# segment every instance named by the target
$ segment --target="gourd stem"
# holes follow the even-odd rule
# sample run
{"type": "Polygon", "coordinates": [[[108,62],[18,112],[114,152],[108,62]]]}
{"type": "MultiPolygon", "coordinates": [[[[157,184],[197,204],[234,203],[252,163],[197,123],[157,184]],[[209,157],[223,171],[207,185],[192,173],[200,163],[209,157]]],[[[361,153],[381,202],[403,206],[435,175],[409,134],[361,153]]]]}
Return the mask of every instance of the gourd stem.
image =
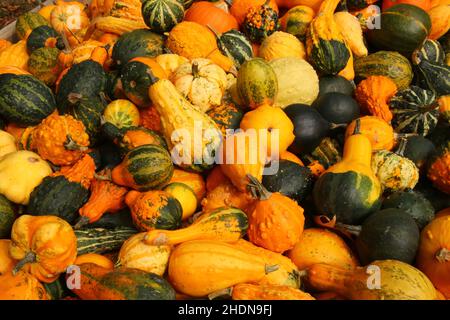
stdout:
{"type": "Polygon", "coordinates": [[[77,222],[74,226],[73,228],[76,229],[74,230],[80,229],[84,226],[88,224],[89,224],[89,218],[85,216],[81,216],[77,222]]]}
{"type": "Polygon", "coordinates": [[[223,289],[213,292],[212,293],[208,295],[208,299],[211,300],[212,300],[218,297],[231,297],[233,289],[232,287],[228,287],[228,288],[223,289]]]}
{"type": "Polygon", "coordinates": [[[353,135],[360,134],[361,134],[360,129],[360,119],[358,119],[360,118],[356,119],[355,127],[354,130],[353,135]]]}
{"type": "Polygon", "coordinates": [[[350,234],[358,236],[360,233],[362,229],[362,227],[357,225],[350,225],[337,222],[335,226],[337,230],[338,230],[350,233],[350,234]]]}
{"type": "Polygon", "coordinates": [[[151,85],[152,85],[159,81],[159,78],[155,76],[154,75],[152,72],[150,68],[147,69],[147,74],[149,75],[150,79],[150,81],[151,85]]]}
{"type": "Polygon", "coordinates": [[[339,128],[343,128],[347,126],[347,124],[345,123],[340,124],[330,123],[330,129],[333,130],[339,128]]]}
{"type": "Polygon", "coordinates": [[[67,150],[74,151],[85,151],[89,149],[87,147],[78,145],[73,139],[70,134],[67,134],[67,139],[64,145],[64,146],[67,150]]]}
{"type": "Polygon", "coordinates": [[[442,248],[436,253],[435,257],[440,263],[449,262],[450,260],[450,249],[442,248]]]}
{"type": "Polygon", "coordinates": [[[249,174],[247,174],[247,177],[249,181],[247,187],[252,195],[252,197],[256,198],[260,200],[266,200],[270,198],[272,193],[267,190],[256,178],[249,174]]]}
{"type": "Polygon", "coordinates": [[[277,271],[279,269],[279,265],[266,265],[265,268],[265,273],[268,274],[272,272],[277,271]]]}
{"type": "Polygon", "coordinates": [[[28,263],[32,263],[36,262],[36,257],[35,253],[31,252],[28,252],[22,260],[20,260],[14,268],[12,272],[13,274],[14,275],[23,268],[24,265],[28,263]]]}
{"type": "Polygon", "coordinates": [[[220,34],[215,28],[208,24],[207,25],[207,26],[214,34],[217,40],[221,39],[220,38],[220,34]]]}
{"type": "Polygon", "coordinates": [[[198,78],[199,76],[199,67],[197,62],[193,62],[192,67],[192,74],[194,78],[198,78]]]}
{"type": "Polygon", "coordinates": [[[71,92],[73,93],[69,93],[67,97],[69,102],[72,104],[75,104],[80,101],[83,97],[80,93],[75,93],[71,92]]]}
{"type": "Polygon", "coordinates": [[[112,181],[112,177],[111,170],[107,170],[106,173],[106,175],[102,175],[95,173],[94,174],[94,178],[98,180],[105,181],[112,181]]]}
{"type": "Polygon", "coordinates": [[[400,140],[399,146],[398,147],[395,153],[401,156],[403,156],[407,145],[407,139],[403,137],[400,140]]]}
{"type": "Polygon", "coordinates": [[[224,0],[224,1],[227,5],[231,7],[233,4],[233,0],[224,0]]]}

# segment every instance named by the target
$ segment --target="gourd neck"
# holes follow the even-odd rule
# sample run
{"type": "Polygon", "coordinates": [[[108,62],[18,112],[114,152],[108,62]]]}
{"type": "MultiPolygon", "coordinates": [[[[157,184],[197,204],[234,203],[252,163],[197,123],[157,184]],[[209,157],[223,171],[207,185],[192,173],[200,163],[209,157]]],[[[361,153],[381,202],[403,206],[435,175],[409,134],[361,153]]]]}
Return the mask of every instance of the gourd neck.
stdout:
{"type": "Polygon", "coordinates": [[[370,140],[367,137],[360,133],[360,119],[357,118],[355,128],[353,134],[349,137],[345,143],[344,148],[343,157],[343,161],[351,161],[360,163],[365,165],[370,166],[371,162],[372,152],[372,148],[370,140]]]}
{"type": "Polygon", "coordinates": [[[318,13],[318,17],[320,15],[325,15],[329,16],[333,14],[341,0],[325,0],[321,5],[318,13]]]}

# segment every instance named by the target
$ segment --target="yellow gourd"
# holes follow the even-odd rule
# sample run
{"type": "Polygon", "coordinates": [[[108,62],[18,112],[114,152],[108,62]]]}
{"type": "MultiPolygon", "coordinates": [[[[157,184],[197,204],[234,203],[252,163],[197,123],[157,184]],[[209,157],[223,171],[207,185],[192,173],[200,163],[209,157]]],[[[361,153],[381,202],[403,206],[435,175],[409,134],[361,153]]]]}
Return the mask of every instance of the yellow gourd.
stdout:
{"type": "Polygon", "coordinates": [[[15,137],[10,134],[6,131],[0,130],[0,157],[1,157],[12,152],[18,151],[17,150],[16,141],[15,137]]]}
{"type": "Polygon", "coordinates": [[[27,71],[29,55],[28,54],[26,44],[26,40],[21,40],[16,43],[6,48],[0,52],[0,67],[12,66],[17,67],[23,70],[27,71]]]}
{"type": "Polygon", "coordinates": [[[341,11],[334,14],[334,19],[344,39],[355,57],[360,57],[368,55],[368,51],[364,43],[364,41],[362,29],[358,19],[354,16],[348,12],[341,11]]]}
{"type": "Polygon", "coordinates": [[[258,56],[268,61],[284,57],[296,57],[304,59],[306,54],[305,49],[303,43],[298,40],[295,36],[287,32],[277,31],[265,39],[262,43],[260,47],[258,52],[258,56]]]}

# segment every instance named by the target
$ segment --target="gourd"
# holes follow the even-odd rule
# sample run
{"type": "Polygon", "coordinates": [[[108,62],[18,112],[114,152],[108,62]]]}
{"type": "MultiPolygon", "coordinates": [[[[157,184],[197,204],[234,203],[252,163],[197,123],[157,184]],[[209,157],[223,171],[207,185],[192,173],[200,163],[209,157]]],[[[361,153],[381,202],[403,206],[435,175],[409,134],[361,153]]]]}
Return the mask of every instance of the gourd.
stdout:
{"type": "Polygon", "coordinates": [[[134,104],[128,100],[124,99],[118,99],[109,103],[106,107],[103,113],[104,120],[114,125],[119,128],[126,128],[138,126],[140,123],[140,116],[138,108],[134,104]]]}
{"type": "Polygon", "coordinates": [[[149,273],[153,273],[159,276],[163,276],[166,270],[168,262],[172,249],[170,245],[153,245],[147,244],[144,240],[146,233],[139,233],[132,236],[124,242],[120,249],[116,266],[130,268],[138,269],[149,273]]]}
{"type": "Polygon", "coordinates": [[[29,35],[32,31],[34,29],[40,26],[44,25],[48,26],[49,24],[46,19],[42,16],[35,12],[26,12],[18,17],[16,22],[15,29],[16,34],[19,40],[26,40],[29,35]]]}
{"type": "Polygon", "coordinates": [[[252,284],[246,284],[242,283],[234,286],[231,290],[232,300],[316,300],[308,293],[304,292],[300,290],[285,286],[258,285],[252,284]]]}
{"type": "Polygon", "coordinates": [[[1,157],[7,154],[17,151],[16,142],[16,141],[15,137],[10,134],[6,131],[0,130],[0,157],[1,157]]]}
{"type": "Polygon", "coordinates": [[[334,14],[334,19],[338,26],[340,31],[342,34],[345,41],[351,50],[354,56],[357,57],[368,56],[368,51],[364,43],[363,32],[360,24],[357,18],[348,12],[341,11],[334,14]]]}
{"type": "Polygon", "coordinates": [[[30,274],[24,271],[20,271],[14,275],[13,275],[11,271],[0,275],[0,300],[49,300],[49,297],[44,287],[37,278],[30,274]]]}
{"type": "Polygon", "coordinates": [[[144,241],[150,245],[175,245],[189,241],[198,240],[211,240],[227,242],[235,242],[246,234],[248,225],[247,215],[241,210],[234,208],[223,207],[210,211],[208,211],[200,215],[192,224],[185,228],[172,231],[160,230],[157,229],[147,232],[144,241]]]}
{"type": "Polygon", "coordinates": [[[202,171],[211,167],[212,160],[221,143],[221,133],[214,121],[195,107],[181,95],[173,84],[168,79],[159,79],[152,77],[152,83],[149,90],[149,96],[161,117],[162,131],[172,155],[172,159],[174,163],[183,168],[188,168],[195,171],[202,171]],[[194,141],[194,123],[201,124],[201,146],[197,145],[199,141],[194,141]],[[172,136],[173,132],[179,129],[183,129],[183,137],[172,136]],[[201,152],[200,159],[192,146],[197,146],[201,152]],[[205,137],[205,131],[208,131],[208,137],[205,137]]]}
{"type": "Polygon", "coordinates": [[[36,125],[54,111],[56,106],[55,99],[51,90],[42,82],[30,75],[0,74],[0,115],[8,121],[21,126],[27,126],[36,125]]]}
{"type": "Polygon", "coordinates": [[[114,269],[114,264],[110,259],[105,256],[99,254],[93,253],[88,253],[86,254],[78,255],[74,263],[74,265],[79,265],[88,263],[92,263],[97,265],[111,270],[114,269]]]}
{"type": "Polygon", "coordinates": [[[341,76],[337,75],[335,76],[324,76],[320,77],[319,82],[319,96],[332,92],[337,92],[348,95],[352,96],[354,91],[354,85],[349,81],[341,76]]]}
{"type": "Polygon", "coordinates": [[[112,179],[114,183],[137,190],[142,191],[158,188],[166,184],[172,176],[173,172],[173,164],[170,155],[166,149],[157,145],[152,144],[150,145],[143,145],[135,148],[128,152],[122,162],[112,170],[112,179]]]}
{"type": "Polygon", "coordinates": [[[203,112],[207,112],[212,107],[220,105],[227,85],[227,77],[223,69],[208,59],[199,58],[191,60],[191,62],[183,64],[172,74],[171,80],[175,86],[189,101],[203,112]]]}
{"type": "Polygon", "coordinates": [[[172,230],[181,227],[182,211],[181,205],[178,200],[171,196],[166,192],[158,190],[155,190],[142,193],[135,191],[131,191],[126,195],[125,200],[126,203],[130,209],[134,224],[139,231],[147,231],[155,229],[163,229],[172,230]]]}
{"type": "Polygon", "coordinates": [[[27,49],[30,54],[35,50],[44,47],[56,48],[62,51],[65,47],[64,43],[61,37],[56,30],[47,25],[42,25],[32,30],[26,41],[27,49]]]}
{"type": "Polygon", "coordinates": [[[89,199],[79,210],[80,218],[74,228],[79,228],[85,224],[98,221],[106,212],[113,213],[117,212],[125,207],[125,196],[128,191],[126,188],[120,187],[107,180],[102,180],[97,178],[92,181],[90,187],[91,193],[89,199]]]}
{"type": "Polygon", "coordinates": [[[270,61],[278,58],[289,57],[296,57],[304,59],[305,57],[305,50],[302,42],[301,42],[294,36],[288,33],[280,31],[276,31],[276,32],[264,39],[264,41],[262,42],[258,52],[258,56],[268,61],[270,61]]]}
{"type": "Polygon", "coordinates": [[[303,155],[301,160],[307,165],[314,177],[317,177],[323,172],[331,166],[338,162],[342,160],[342,148],[337,140],[329,137],[325,137],[313,151],[307,154],[303,155]]]}
{"type": "Polygon", "coordinates": [[[325,119],[331,123],[340,124],[347,124],[360,116],[360,108],[356,100],[349,96],[345,94],[337,92],[331,92],[322,95],[317,98],[312,105],[325,119]]]}
{"type": "MultiPolygon", "coordinates": [[[[15,265],[15,260],[10,257],[9,254],[9,249],[11,241],[10,239],[0,239],[0,276],[4,275],[11,272],[13,269],[15,265]]],[[[9,237],[9,232],[7,237],[9,237]]]]}
{"type": "Polygon", "coordinates": [[[238,129],[244,114],[242,110],[237,106],[233,103],[226,102],[222,102],[220,105],[213,107],[205,113],[216,123],[216,124],[220,130],[223,136],[227,136],[227,130],[234,130],[238,129]]]}
{"type": "Polygon", "coordinates": [[[83,5],[76,2],[67,3],[63,3],[57,4],[55,8],[52,11],[50,17],[51,25],[58,33],[63,34],[71,35],[77,38],[76,35],[89,26],[90,21],[88,16],[83,5]]]}
{"type": "Polygon", "coordinates": [[[420,84],[422,88],[431,90],[438,96],[446,95],[450,93],[450,66],[443,63],[435,63],[423,58],[419,53],[415,53],[412,58],[413,64],[415,68],[418,79],[418,83],[420,84]]]}
{"type": "Polygon", "coordinates": [[[158,112],[154,106],[151,106],[147,108],[143,108],[139,109],[140,118],[140,125],[148,129],[156,131],[160,133],[161,133],[162,130],[162,126],[160,116],[158,112]]]}
{"type": "Polygon", "coordinates": [[[236,18],[229,13],[215,5],[217,4],[206,1],[198,1],[193,4],[186,12],[184,20],[198,23],[211,28],[215,30],[220,33],[227,32],[231,30],[238,30],[238,24],[236,18]]]}
{"type": "Polygon", "coordinates": [[[250,42],[245,36],[244,34],[237,30],[232,29],[226,32],[220,34],[216,31],[212,30],[215,34],[217,40],[217,44],[219,49],[222,53],[224,55],[231,59],[236,67],[239,68],[246,61],[252,58],[254,55],[252,46],[250,42]]]}
{"type": "Polygon", "coordinates": [[[89,145],[89,137],[82,122],[75,119],[69,115],[61,116],[55,113],[53,113],[42,121],[33,131],[32,136],[37,152],[41,155],[43,159],[51,161],[54,165],[71,165],[78,161],[86,152],[89,145]]]}
{"type": "Polygon", "coordinates": [[[191,60],[197,58],[206,58],[211,60],[227,72],[231,71],[233,64],[232,60],[222,54],[218,47],[214,33],[204,26],[195,22],[183,21],[175,26],[170,32],[166,42],[166,46],[171,52],[179,55],[191,60]]]}
{"type": "Polygon", "coordinates": [[[421,136],[410,136],[412,137],[407,137],[405,143],[406,145],[403,151],[403,156],[409,159],[414,162],[417,167],[421,170],[425,168],[425,164],[436,149],[434,143],[427,139],[421,136]]]}
{"type": "MultiPolygon", "coordinates": [[[[73,56],[73,64],[76,64],[89,59],[92,59],[92,56],[96,48],[100,48],[104,45],[99,41],[95,40],[86,40],[88,41],[84,41],[75,47],[74,47],[70,54],[74,55],[73,56]]],[[[102,64],[103,66],[103,63],[99,63],[102,64]]]]}
{"type": "MultiPolygon", "coordinates": [[[[360,129],[361,133],[369,139],[371,143],[373,151],[386,150],[390,150],[394,147],[395,143],[396,135],[391,125],[390,126],[387,122],[376,116],[365,116],[360,118],[359,117],[360,125],[360,129]]],[[[346,132],[346,138],[350,137],[355,129],[356,125],[356,119],[350,123],[347,127],[346,132]]]]}
{"type": "MultiPolygon", "coordinates": [[[[137,230],[133,228],[120,226],[111,229],[99,228],[93,228],[79,229],[74,231],[77,238],[77,254],[80,255],[91,253],[102,254],[107,252],[120,250],[120,248],[125,241],[138,232],[137,230]]],[[[118,215],[119,213],[114,214],[118,215]]]]}
{"type": "Polygon", "coordinates": [[[193,297],[203,297],[222,289],[224,289],[239,283],[252,282],[256,282],[260,281],[269,273],[277,269],[277,266],[269,265],[260,257],[240,249],[234,245],[219,241],[203,240],[196,240],[183,243],[177,246],[173,251],[170,257],[168,270],[169,280],[177,291],[193,297]]]}
{"type": "Polygon", "coordinates": [[[431,203],[422,193],[411,190],[407,190],[405,191],[398,191],[391,194],[386,197],[383,201],[382,205],[382,209],[393,208],[402,210],[409,214],[415,221],[421,231],[434,217],[435,209],[431,203]]]}
{"type": "Polygon", "coordinates": [[[429,277],[433,284],[447,299],[450,295],[450,284],[448,276],[450,263],[449,242],[449,235],[448,233],[450,221],[450,216],[445,214],[434,219],[421,231],[420,242],[416,260],[417,267],[429,277]]]}
{"type": "Polygon", "coordinates": [[[363,107],[365,111],[374,116],[376,116],[384,120],[389,123],[392,119],[392,113],[389,108],[388,101],[397,93],[397,86],[390,78],[383,76],[370,76],[359,83],[356,88],[355,93],[356,100],[358,101],[359,105],[363,107]]]}
{"type": "Polygon", "coordinates": [[[254,198],[258,199],[252,211],[249,215],[249,222],[248,235],[251,242],[268,250],[281,253],[293,248],[293,247],[300,237],[303,231],[304,221],[303,209],[293,200],[285,196],[278,192],[272,193],[267,190],[258,180],[249,175],[250,182],[248,187],[254,198]]]}
{"type": "MultiPolygon", "coordinates": [[[[244,21],[249,10],[253,7],[261,6],[267,2],[266,0],[244,0],[240,1],[233,1],[233,2],[230,9],[231,14],[237,19],[239,26],[240,24],[241,26],[244,21]]],[[[269,0],[271,1],[267,3],[274,11],[278,12],[278,8],[277,4],[275,0],[269,0]]]]}
{"type": "Polygon", "coordinates": [[[184,16],[184,6],[180,1],[176,0],[148,0],[143,2],[141,10],[144,21],[148,27],[158,33],[169,32],[174,26],[182,21],[184,16]]]}
{"type": "Polygon", "coordinates": [[[444,64],[445,54],[445,53],[442,46],[439,41],[436,40],[426,39],[420,48],[416,50],[413,54],[413,58],[415,54],[416,55],[421,59],[427,60],[432,63],[440,64],[444,64]]]}
{"type": "Polygon", "coordinates": [[[382,11],[384,11],[397,4],[404,3],[414,5],[428,12],[431,9],[433,0],[418,0],[420,1],[414,0],[385,0],[387,1],[383,1],[382,7],[382,11]]]}
{"type": "MultiPolygon", "coordinates": [[[[322,264],[317,264],[309,268],[306,275],[305,280],[312,288],[322,291],[333,291],[348,299],[355,300],[434,300],[436,297],[436,291],[429,279],[419,270],[405,263],[394,260],[373,261],[370,266],[364,267],[359,267],[353,270],[347,270],[334,266],[322,264]],[[371,266],[378,267],[381,274],[379,289],[375,290],[367,286],[369,278],[373,271],[370,271],[371,266]]],[[[371,285],[377,285],[372,280],[371,285]]]]}
{"type": "Polygon", "coordinates": [[[316,228],[311,228],[303,231],[303,232],[299,240],[292,249],[288,252],[288,256],[296,265],[301,270],[306,269],[316,264],[326,264],[339,267],[346,269],[353,269],[357,267],[359,263],[355,255],[342,238],[328,229],[316,228]]]}
{"type": "Polygon", "coordinates": [[[354,63],[354,67],[356,79],[354,80],[358,81],[368,77],[376,75],[389,77],[395,82],[399,90],[402,90],[408,88],[413,78],[413,74],[411,65],[407,58],[395,51],[378,51],[367,56],[355,59],[354,63]]]}
{"type": "Polygon", "coordinates": [[[31,54],[28,61],[28,71],[39,80],[46,84],[46,85],[51,86],[56,82],[57,78],[62,70],[58,62],[58,56],[60,51],[55,48],[47,48],[45,47],[34,50],[31,54]]]}
{"type": "Polygon", "coordinates": [[[14,203],[26,205],[29,201],[30,194],[36,186],[38,186],[45,177],[52,173],[52,171],[48,163],[43,160],[38,154],[30,151],[20,150],[3,156],[0,160],[0,193],[14,203]],[[14,181],[14,188],[11,188],[11,181],[14,181]]]}
{"type": "Polygon", "coordinates": [[[143,20],[141,16],[137,17],[129,18],[123,18],[112,16],[107,16],[105,17],[99,17],[92,20],[90,28],[87,33],[95,27],[95,31],[96,30],[107,33],[112,33],[120,36],[129,33],[133,31],[145,29],[147,27],[143,20]]]}
{"type": "Polygon", "coordinates": [[[89,154],[85,154],[80,160],[70,167],[64,167],[60,170],[45,178],[42,181],[38,186],[34,188],[30,195],[30,199],[28,204],[27,213],[38,216],[47,215],[55,215],[73,224],[78,216],[78,210],[89,199],[89,189],[90,183],[94,176],[95,170],[95,164],[93,159],[89,154]]]}
{"type": "MultiPolygon", "coordinates": [[[[4,195],[0,195],[0,239],[9,238],[12,226],[17,216],[16,213],[16,208],[4,195]]],[[[0,257],[0,274],[3,273],[2,266],[3,263],[0,257]]],[[[0,242],[0,253],[1,251],[1,240],[0,242]]]]}
{"type": "Polygon", "coordinates": [[[430,160],[429,165],[427,171],[427,178],[432,182],[435,187],[446,194],[450,194],[449,164],[450,162],[450,141],[446,140],[448,141],[442,143],[437,149],[430,160]]]}
{"type": "Polygon", "coordinates": [[[171,285],[163,278],[153,273],[149,273],[137,269],[121,267],[113,270],[106,269],[91,263],[80,265],[80,288],[71,290],[80,298],[84,300],[175,300],[175,292],[171,285]]]}
{"type": "Polygon", "coordinates": [[[315,14],[313,9],[311,7],[304,5],[299,5],[291,8],[281,17],[280,21],[281,29],[286,32],[296,36],[299,40],[304,41],[307,33],[307,29],[309,25],[313,19],[315,14]]]}
{"type": "Polygon", "coordinates": [[[428,38],[434,40],[439,39],[447,33],[450,28],[450,9],[447,4],[438,5],[434,7],[427,11],[431,21],[431,28],[429,32],[428,38]]]}
{"type": "Polygon", "coordinates": [[[272,105],[278,93],[278,82],[276,73],[268,62],[260,58],[253,58],[242,64],[238,74],[236,83],[239,95],[245,105],[253,109],[265,104],[272,105]]]}
{"type": "Polygon", "coordinates": [[[14,66],[26,71],[29,57],[26,46],[26,40],[21,40],[17,42],[0,51],[0,67],[10,66],[14,66]]]}
{"type": "Polygon", "coordinates": [[[196,212],[199,202],[196,195],[194,191],[191,187],[184,183],[177,182],[173,182],[164,187],[163,191],[165,191],[180,202],[182,209],[182,220],[185,220],[191,216],[196,212]]]}
{"type": "Polygon", "coordinates": [[[344,148],[343,159],[326,170],[319,178],[316,182],[313,191],[313,197],[316,208],[320,214],[330,217],[336,216],[337,221],[349,224],[353,224],[361,222],[369,215],[380,207],[380,198],[382,191],[380,183],[371,168],[371,161],[372,147],[369,139],[359,131],[360,125],[360,121],[356,120],[356,126],[352,135],[345,140],[344,148]]]}
{"type": "Polygon", "coordinates": [[[206,190],[205,183],[204,179],[202,175],[194,172],[189,172],[178,168],[174,168],[173,175],[168,184],[176,182],[185,184],[191,188],[196,195],[198,203],[202,200],[205,195],[206,190]]]}
{"type": "Polygon", "coordinates": [[[345,68],[350,57],[350,50],[339,30],[338,26],[334,19],[333,14],[340,0],[325,0],[322,4],[317,15],[312,21],[307,32],[306,41],[307,55],[309,60],[313,66],[320,74],[333,75],[338,73],[345,68]]]}
{"type": "Polygon", "coordinates": [[[272,0],[266,0],[263,4],[259,5],[252,6],[247,12],[244,20],[241,26],[242,31],[249,39],[251,41],[255,43],[260,43],[266,38],[281,28],[278,19],[278,11],[271,7],[270,2],[272,0]]]}
{"type": "Polygon", "coordinates": [[[66,268],[74,262],[77,254],[76,246],[77,244],[75,235],[71,227],[66,221],[54,216],[44,216],[38,217],[27,215],[21,215],[13,224],[11,235],[11,242],[9,250],[10,255],[13,259],[20,260],[13,270],[13,274],[22,269],[32,274],[40,281],[47,283],[53,282],[58,277],[60,273],[65,272],[66,268]],[[50,246],[52,250],[47,250],[50,246]]]}
{"type": "Polygon", "coordinates": [[[390,99],[389,103],[393,116],[392,125],[397,133],[416,133],[423,136],[426,136],[436,127],[439,115],[439,106],[436,100],[436,96],[432,91],[426,90],[416,86],[411,86],[410,88],[400,91],[390,99]]]}

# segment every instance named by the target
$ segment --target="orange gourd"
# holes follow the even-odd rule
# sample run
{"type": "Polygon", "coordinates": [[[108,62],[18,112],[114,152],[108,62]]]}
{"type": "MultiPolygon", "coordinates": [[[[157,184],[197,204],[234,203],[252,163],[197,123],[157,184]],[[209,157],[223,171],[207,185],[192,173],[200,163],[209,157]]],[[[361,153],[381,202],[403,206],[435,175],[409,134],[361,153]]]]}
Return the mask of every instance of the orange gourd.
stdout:
{"type": "Polygon", "coordinates": [[[21,74],[30,75],[30,73],[29,72],[17,67],[13,66],[3,66],[5,67],[0,67],[0,74],[4,74],[8,73],[15,74],[21,74]]]}
{"type": "Polygon", "coordinates": [[[304,164],[301,160],[300,158],[299,158],[294,154],[288,151],[285,151],[280,153],[280,159],[284,160],[288,160],[298,164],[302,166],[304,166],[304,164]]]}
{"type": "Polygon", "coordinates": [[[431,29],[429,33],[428,38],[433,40],[437,40],[448,32],[450,28],[450,4],[442,4],[432,8],[427,12],[430,17],[431,21],[431,29]]]}
{"type": "Polygon", "coordinates": [[[192,6],[186,11],[184,20],[198,23],[211,28],[219,33],[223,33],[228,31],[232,29],[238,29],[238,24],[236,18],[230,14],[219,8],[213,3],[206,1],[200,1],[192,4],[192,6]]]}
{"type": "Polygon", "coordinates": [[[199,204],[204,197],[206,192],[206,188],[204,179],[201,174],[196,173],[187,171],[181,169],[175,168],[171,180],[167,183],[169,184],[174,182],[178,182],[183,183],[189,186],[193,190],[197,197],[199,204]]]}
{"type": "MultiPolygon", "coordinates": [[[[391,125],[382,119],[376,116],[365,116],[360,118],[360,132],[370,140],[372,147],[372,151],[385,150],[392,150],[395,144],[395,138],[394,131],[391,125]]],[[[356,123],[356,119],[347,126],[345,137],[346,135],[346,139],[352,135],[355,129],[356,123]]]]}
{"type": "Polygon", "coordinates": [[[50,175],[50,176],[54,177],[63,175],[67,180],[81,184],[85,189],[89,189],[91,182],[94,177],[96,168],[95,163],[93,159],[89,154],[86,154],[72,166],[67,166],[61,167],[60,171],[57,171],[50,175]]]}
{"type": "Polygon", "coordinates": [[[50,283],[57,279],[60,274],[66,271],[66,268],[75,261],[77,252],[77,242],[75,234],[71,226],[64,220],[56,216],[40,216],[22,215],[14,222],[11,233],[11,243],[9,249],[10,256],[19,261],[12,272],[16,273],[21,269],[30,273],[43,282],[50,283]]]}
{"type": "Polygon", "coordinates": [[[276,2],[279,7],[286,8],[291,8],[296,6],[301,5],[307,6],[311,8],[317,13],[323,0],[276,0],[276,2]]]}
{"type": "MultiPolygon", "coordinates": [[[[235,17],[239,25],[243,23],[248,12],[251,8],[261,6],[265,4],[266,0],[239,0],[237,1],[233,1],[232,5],[230,9],[230,13],[235,17]]],[[[268,5],[278,13],[278,8],[277,4],[275,0],[270,0],[269,4],[268,5]]]]}
{"type": "Polygon", "coordinates": [[[42,284],[32,275],[24,271],[20,271],[14,275],[13,275],[11,271],[0,275],[0,300],[50,300],[46,290],[42,284]]]}
{"type": "Polygon", "coordinates": [[[232,299],[235,300],[316,300],[311,295],[298,289],[286,286],[265,285],[247,284],[236,284],[232,289],[232,299]]]}
{"type": "Polygon", "coordinates": [[[79,2],[75,1],[69,2],[60,1],[52,11],[50,16],[50,20],[53,28],[59,33],[65,33],[68,37],[72,36],[78,32],[88,27],[90,22],[89,18],[85,10],[85,6],[79,2]]]}
{"type": "Polygon", "coordinates": [[[249,187],[254,198],[258,199],[252,211],[249,215],[249,221],[248,236],[251,242],[268,250],[281,253],[293,248],[302,234],[304,226],[304,220],[303,209],[293,200],[279,192],[271,193],[255,178],[249,176],[250,183],[249,187]]]}
{"type": "Polygon", "coordinates": [[[161,119],[159,114],[157,110],[154,106],[149,106],[151,107],[143,108],[139,108],[140,120],[140,125],[148,129],[153,130],[159,132],[161,132],[162,127],[161,126],[161,119]]]}
{"type": "Polygon", "coordinates": [[[14,267],[15,263],[15,262],[9,255],[9,249],[11,241],[12,240],[6,239],[0,239],[0,276],[7,273],[12,271],[14,267]]]}
{"type": "Polygon", "coordinates": [[[74,263],[74,265],[80,265],[90,263],[95,264],[99,266],[107,269],[112,270],[114,269],[114,264],[111,260],[104,256],[99,254],[92,253],[89,253],[78,256],[77,257],[74,263]]]}

